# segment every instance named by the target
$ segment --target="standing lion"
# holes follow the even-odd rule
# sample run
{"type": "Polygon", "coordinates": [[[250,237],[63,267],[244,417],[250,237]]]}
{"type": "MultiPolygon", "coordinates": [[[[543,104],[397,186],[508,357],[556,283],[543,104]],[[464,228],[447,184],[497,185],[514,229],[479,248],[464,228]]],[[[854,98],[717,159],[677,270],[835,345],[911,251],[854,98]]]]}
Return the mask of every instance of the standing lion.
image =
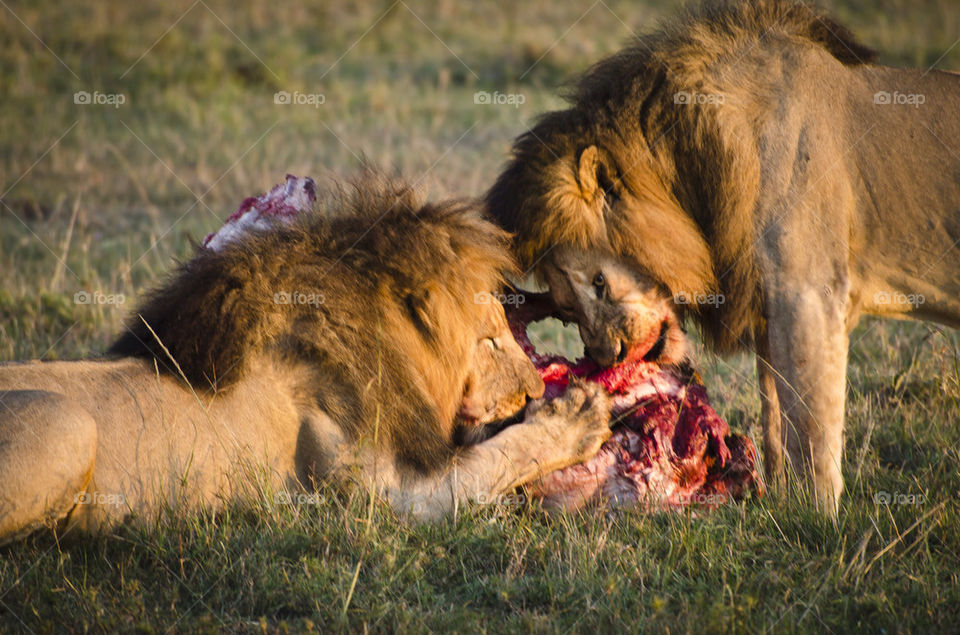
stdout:
{"type": "Polygon", "coordinates": [[[130,518],[149,522],[166,508],[216,507],[261,485],[299,489],[350,467],[402,512],[433,518],[466,501],[494,497],[551,471],[590,458],[609,435],[609,401],[598,389],[574,385],[561,400],[531,403],[525,420],[496,433],[502,423],[544,392],[538,373],[509,332],[502,306],[492,297],[514,265],[506,247],[508,237],[469,203],[424,204],[408,187],[365,176],[352,197],[333,200],[325,210],[305,214],[288,226],[281,222],[216,249],[203,248],[150,296],[105,360],[0,364],[0,543],[59,520],[93,531],[130,518]],[[465,446],[458,438],[478,439],[483,426],[492,428],[492,438],[465,446]]]}
{"type": "Polygon", "coordinates": [[[511,161],[486,196],[500,225],[517,234],[516,247],[524,267],[534,267],[549,284],[561,316],[578,321],[588,352],[607,365],[634,355],[654,359],[666,354],[680,314],[693,314],[713,348],[723,353],[751,347],[757,353],[767,474],[781,480],[789,467],[810,477],[818,506],[834,514],[843,487],[841,469],[848,336],[862,314],[929,320],[956,327],[960,316],[960,76],[939,71],[903,70],[874,65],[874,54],[855,40],[850,32],[814,8],[787,0],[706,3],[591,68],[572,92],[568,109],[544,114],[534,128],[516,140],[511,161]]]}

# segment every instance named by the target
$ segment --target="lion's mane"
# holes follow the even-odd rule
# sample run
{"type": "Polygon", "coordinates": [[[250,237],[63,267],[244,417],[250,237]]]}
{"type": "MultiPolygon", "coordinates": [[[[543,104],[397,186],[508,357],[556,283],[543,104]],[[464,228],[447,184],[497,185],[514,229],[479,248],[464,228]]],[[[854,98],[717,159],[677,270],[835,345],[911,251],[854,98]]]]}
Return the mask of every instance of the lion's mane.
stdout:
{"type": "MultiPolygon", "coordinates": [[[[515,245],[522,269],[534,268],[558,244],[605,249],[630,260],[674,294],[722,293],[728,301],[715,307],[695,307],[707,338],[721,351],[735,350],[749,344],[761,317],[759,278],[753,257],[755,219],[751,218],[759,190],[760,167],[757,139],[749,112],[695,103],[677,108],[676,95],[715,92],[734,100],[760,90],[745,73],[732,78],[724,73],[762,42],[780,39],[806,47],[820,47],[844,66],[872,62],[875,53],[856,41],[850,32],[816,8],[786,0],[755,0],[734,2],[708,2],[688,10],[653,33],[638,38],[632,45],[591,67],[566,95],[571,107],[543,115],[533,128],[515,141],[511,160],[485,198],[493,215],[503,227],[516,234],[515,245]],[[558,170],[557,157],[575,164],[584,148],[592,144],[602,147],[607,159],[620,167],[619,179],[642,205],[607,207],[601,214],[594,213],[572,169],[558,170]]],[[[610,189],[601,172],[600,188],[610,189]]]]}
{"type": "Polygon", "coordinates": [[[311,374],[314,389],[300,398],[311,400],[354,437],[373,422],[407,463],[425,471],[449,457],[442,428],[446,411],[451,416],[460,395],[452,390],[439,411],[430,396],[444,390],[427,384],[439,378],[463,377],[478,314],[475,298],[498,287],[515,266],[507,250],[508,235],[483,218],[480,206],[467,200],[425,205],[413,189],[404,183],[369,173],[321,200],[320,208],[297,219],[290,227],[279,222],[269,231],[256,231],[218,251],[198,247],[193,258],[179,266],[166,283],[151,292],[109,352],[114,355],[153,358],[162,372],[184,376],[198,390],[229,390],[258,364],[271,363],[311,374]],[[423,423],[416,430],[404,421],[423,423]]]}

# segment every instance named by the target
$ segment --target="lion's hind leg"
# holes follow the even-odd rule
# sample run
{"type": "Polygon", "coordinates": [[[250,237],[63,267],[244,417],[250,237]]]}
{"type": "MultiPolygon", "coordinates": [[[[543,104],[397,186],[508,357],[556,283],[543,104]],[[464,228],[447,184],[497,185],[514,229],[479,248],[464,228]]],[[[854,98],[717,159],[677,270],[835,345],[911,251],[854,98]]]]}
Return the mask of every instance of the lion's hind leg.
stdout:
{"type": "Polygon", "coordinates": [[[93,472],[97,446],[97,425],[90,414],[61,394],[37,390],[0,391],[0,544],[20,538],[44,526],[49,526],[66,517],[77,504],[93,472]]]}

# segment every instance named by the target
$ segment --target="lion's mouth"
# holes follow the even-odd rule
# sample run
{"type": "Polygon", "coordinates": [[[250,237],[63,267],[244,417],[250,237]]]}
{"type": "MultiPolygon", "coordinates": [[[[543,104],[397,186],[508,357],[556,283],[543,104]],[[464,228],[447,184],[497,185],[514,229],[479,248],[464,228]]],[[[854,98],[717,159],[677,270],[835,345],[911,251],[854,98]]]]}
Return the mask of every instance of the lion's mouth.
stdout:
{"type": "Polygon", "coordinates": [[[464,388],[460,405],[455,415],[455,423],[456,427],[481,428],[492,426],[498,428],[502,428],[522,420],[528,398],[519,398],[506,402],[494,404],[483,404],[469,397],[470,388],[468,383],[464,388]]]}
{"type": "Polygon", "coordinates": [[[646,362],[654,362],[658,360],[665,350],[669,328],[669,320],[663,320],[660,326],[659,336],[647,353],[643,355],[642,360],[646,362]]]}
{"type": "Polygon", "coordinates": [[[459,425],[476,426],[480,426],[487,422],[490,414],[487,410],[478,408],[474,405],[470,405],[464,401],[461,404],[455,416],[456,423],[459,425]]]}
{"type": "Polygon", "coordinates": [[[620,343],[619,352],[616,358],[616,364],[620,364],[626,361],[630,350],[629,346],[627,342],[621,339],[620,343]]]}
{"type": "Polygon", "coordinates": [[[522,422],[525,416],[526,406],[512,414],[503,418],[492,419],[492,414],[479,417],[465,417],[461,412],[455,416],[453,441],[455,445],[464,447],[483,442],[509,426],[522,422]]]}
{"type": "Polygon", "coordinates": [[[618,353],[614,365],[618,366],[625,363],[642,361],[648,363],[660,362],[666,350],[671,327],[669,318],[662,321],[654,341],[648,347],[642,344],[631,346],[627,340],[620,340],[618,353]]]}

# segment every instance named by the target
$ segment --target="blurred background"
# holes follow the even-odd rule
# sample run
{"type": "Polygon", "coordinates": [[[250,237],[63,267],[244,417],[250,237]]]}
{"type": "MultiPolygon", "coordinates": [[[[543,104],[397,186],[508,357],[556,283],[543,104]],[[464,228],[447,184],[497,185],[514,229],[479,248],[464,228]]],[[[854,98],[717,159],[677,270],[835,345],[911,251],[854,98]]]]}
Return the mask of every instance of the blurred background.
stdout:
{"type": "MultiPolygon", "coordinates": [[[[342,2],[189,0],[161,2],[35,0],[31,2],[0,2],[0,342],[0,359],[69,358],[103,351],[142,292],[191,251],[193,241],[218,228],[244,197],[265,191],[289,173],[312,176],[321,182],[354,171],[364,159],[421,184],[430,196],[478,195],[493,181],[514,136],[525,130],[539,112],[561,106],[556,90],[591,63],[623,46],[635,34],[648,31],[682,4],[674,0],[567,2],[455,2],[451,0],[390,0],[352,3],[342,2]],[[476,103],[480,91],[505,103],[476,103]]],[[[960,69],[960,15],[955,0],[836,0],[825,4],[888,64],[960,69]]],[[[729,412],[741,394],[746,419],[752,419],[755,398],[742,384],[754,381],[751,359],[707,360],[706,364],[731,380],[716,387],[729,412]]],[[[931,332],[880,326],[867,338],[903,338],[875,349],[898,355],[931,332]]],[[[540,335],[569,355],[579,351],[575,330],[546,325],[540,335]]]]}
{"type": "MultiPolygon", "coordinates": [[[[338,2],[302,0],[0,0],[0,360],[74,358],[103,352],[146,289],[155,284],[248,196],[263,192],[289,174],[313,176],[320,184],[355,171],[365,159],[420,184],[430,197],[482,194],[505,161],[511,141],[542,111],[559,107],[558,87],[679,8],[679,0],[498,1],[398,0],[338,2]]],[[[306,630],[316,621],[357,630],[475,630],[478,623],[492,631],[612,630],[625,623],[649,631],[870,630],[932,632],[957,630],[960,508],[960,343],[957,332],[934,325],[865,319],[852,334],[848,383],[844,502],[839,528],[775,492],[759,503],[688,515],[598,512],[546,519],[535,511],[462,510],[459,522],[419,527],[398,525],[359,496],[265,513],[260,508],[186,520],[171,532],[127,531],[76,550],[43,538],[0,555],[0,629],[53,630],[167,629],[175,613],[174,629],[243,631],[306,630]],[[877,503],[891,492],[927,501],[917,505],[877,503]]],[[[957,0],[822,0],[890,65],[960,70],[960,7],[957,0]]],[[[762,447],[754,365],[750,354],[719,358],[695,347],[695,358],[716,409],[734,428],[762,447]]],[[[575,329],[553,323],[536,324],[538,346],[574,356],[581,348],[575,329]]]]}

